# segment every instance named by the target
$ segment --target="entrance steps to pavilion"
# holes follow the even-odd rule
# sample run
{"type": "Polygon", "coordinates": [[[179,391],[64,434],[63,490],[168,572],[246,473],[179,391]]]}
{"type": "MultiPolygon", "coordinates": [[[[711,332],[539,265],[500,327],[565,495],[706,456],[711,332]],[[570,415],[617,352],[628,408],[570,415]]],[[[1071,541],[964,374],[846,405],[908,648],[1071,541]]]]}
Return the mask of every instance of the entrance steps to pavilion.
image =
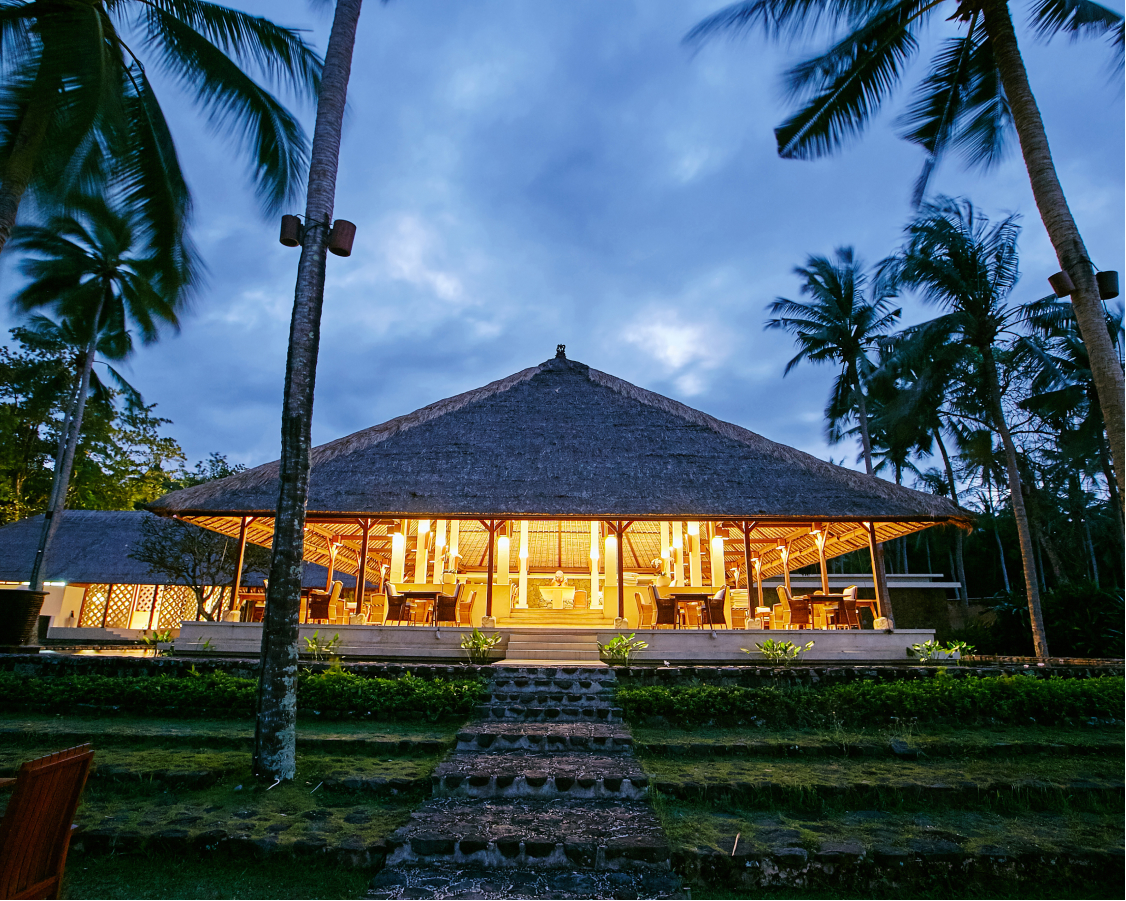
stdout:
{"type": "MultiPolygon", "coordinates": [[[[390,836],[387,866],[371,882],[368,899],[457,898],[505,899],[640,898],[689,898],[672,867],[668,841],[648,802],[649,780],[633,753],[633,742],[624,726],[584,722],[536,723],[514,712],[503,724],[484,717],[460,731],[456,747],[432,774],[433,797],[414,811],[408,822],[390,836]]],[[[605,667],[562,666],[516,667],[501,663],[488,668],[490,698],[521,696],[532,702],[542,696],[581,697],[609,713],[616,673],[605,667]]]]}
{"type": "Polygon", "coordinates": [[[586,662],[597,664],[600,660],[596,631],[588,629],[538,629],[534,631],[513,631],[510,636],[505,656],[508,661],[551,662],[586,662]]]}
{"type": "Polygon", "coordinates": [[[622,722],[622,710],[612,705],[616,674],[606,666],[516,666],[506,662],[494,666],[490,675],[491,682],[488,700],[476,709],[483,722],[564,723],[611,724],[622,722]]]}

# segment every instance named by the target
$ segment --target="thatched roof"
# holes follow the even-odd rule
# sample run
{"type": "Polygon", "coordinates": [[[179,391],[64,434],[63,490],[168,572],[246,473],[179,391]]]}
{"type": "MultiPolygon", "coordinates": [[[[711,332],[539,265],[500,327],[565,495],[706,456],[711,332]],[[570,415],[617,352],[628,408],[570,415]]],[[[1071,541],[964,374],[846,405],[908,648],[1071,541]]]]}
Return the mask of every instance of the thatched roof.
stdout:
{"type": "MultiPolygon", "coordinates": [[[[45,581],[73,583],[166,584],[167,578],[150,572],[147,565],[130,557],[129,552],[140,539],[142,521],[154,515],[143,511],[98,511],[70,510],[65,512],[47,559],[45,581]]],[[[38,515],[0,527],[0,581],[20,582],[28,579],[42,530],[43,516],[38,515]]],[[[306,563],[304,581],[308,587],[324,587],[327,577],[326,569],[314,563],[306,563]]],[[[242,581],[244,585],[262,585],[261,574],[249,575],[242,581]]],[[[350,587],[356,581],[350,576],[339,576],[350,587]]]]}
{"type": "MultiPolygon", "coordinates": [[[[968,514],[945,499],[908,489],[831,464],[574,361],[559,358],[313,449],[307,510],[311,519],[324,516],[686,519],[968,521],[968,514]]],[[[186,516],[271,515],[277,499],[279,465],[276,461],[226,478],[168,494],[149,506],[154,512],[186,516]]]]}

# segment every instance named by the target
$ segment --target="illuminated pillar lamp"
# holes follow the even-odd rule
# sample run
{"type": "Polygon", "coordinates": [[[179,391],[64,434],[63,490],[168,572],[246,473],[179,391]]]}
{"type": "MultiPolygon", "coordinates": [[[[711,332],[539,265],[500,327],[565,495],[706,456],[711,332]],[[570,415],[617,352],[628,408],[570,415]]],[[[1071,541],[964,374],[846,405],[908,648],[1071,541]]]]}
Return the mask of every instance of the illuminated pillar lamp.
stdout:
{"type": "Polygon", "coordinates": [[[391,564],[389,580],[394,584],[398,584],[404,582],[404,572],[406,539],[404,534],[401,531],[393,533],[392,538],[391,564]]]}
{"type": "Polygon", "coordinates": [[[683,527],[680,521],[671,523],[672,528],[673,570],[672,576],[674,585],[683,586],[684,582],[683,573],[683,527]]]}
{"type": "Polygon", "coordinates": [[[510,538],[506,535],[502,535],[498,538],[497,547],[497,554],[498,558],[497,563],[496,584],[501,585],[508,585],[510,582],[510,538]]]}
{"type": "Polygon", "coordinates": [[[713,588],[722,588],[725,584],[725,573],[724,540],[723,536],[717,534],[712,537],[710,544],[711,579],[713,588]]]}
{"type": "Polygon", "coordinates": [[[600,532],[600,525],[592,520],[590,524],[590,564],[591,582],[589,602],[592,609],[598,609],[602,607],[601,594],[599,583],[599,570],[600,550],[599,546],[600,532]]]}
{"type": "Polygon", "coordinates": [[[442,584],[444,580],[444,552],[446,541],[446,520],[438,520],[436,524],[434,547],[435,548],[433,568],[434,574],[434,583],[438,584],[442,584]]]}
{"type": "Polygon", "coordinates": [[[528,588],[528,523],[525,519],[521,524],[521,539],[519,553],[519,592],[517,606],[521,608],[527,608],[528,588]]]}
{"type": "Polygon", "coordinates": [[[605,586],[617,586],[617,556],[618,550],[616,536],[612,535],[608,535],[605,540],[605,586]]]}
{"type": "Polygon", "coordinates": [[[417,522],[416,550],[414,580],[415,584],[425,584],[427,572],[428,544],[428,534],[430,530],[430,520],[424,519],[417,522]]]}

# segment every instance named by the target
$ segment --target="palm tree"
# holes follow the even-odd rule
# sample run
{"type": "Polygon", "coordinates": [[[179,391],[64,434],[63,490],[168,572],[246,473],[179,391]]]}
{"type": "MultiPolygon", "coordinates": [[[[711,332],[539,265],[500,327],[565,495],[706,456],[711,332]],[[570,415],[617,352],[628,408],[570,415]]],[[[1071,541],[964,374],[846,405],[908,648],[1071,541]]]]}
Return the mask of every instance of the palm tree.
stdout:
{"type": "Polygon", "coordinates": [[[191,200],[169,129],[147,73],[146,61],[185,86],[216,128],[248,147],[259,199],[271,211],[297,192],[307,155],[307,141],[299,124],[281,104],[242,69],[249,63],[298,94],[312,93],[319,77],[319,59],[296,31],[205,0],[7,0],[0,5],[0,41],[4,55],[5,81],[0,99],[0,252],[9,240],[25,192],[44,208],[64,206],[71,193],[114,193],[116,202],[133,209],[153,251],[189,280],[196,261],[184,231],[191,200]]]}
{"type": "MultiPolygon", "coordinates": [[[[972,164],[988,166],[1001,158],[1012,129],[1016,132],[1037,207],[1061,267],[1077,286],[1071,297],[1081,335],[1090,355],[1092,372],[1111,442],[1111,451],[1120,497],[1126,496],[1126,405],[1122,366],[1107,334],[1094,271],[1056,173],[1042,119],[1028,81],[1007,0],[867,0],[742,0],[701,21],[685,39],[696,43],[721,33],[737,33],[758,27],[769,37],[796,39],[835,28],[833,45],[823,53],[796,65],[786,73],[787,88],[801,108],[776,129],[779,152],[784,158],[815,158],[831,153],[862,130],[899,84],[926,24],[937,21],[955,22],[961,34],[943,40],[902,121],[905,138],[921,146],[928,155],[914,194],[916,206],[922,201],[929,176],[939,159],[952,149],[972,164]]],[[[1106,37],[1112,45],[1121,71],[1124,33],[1122,16],[1090,0],[1034,0],[1029,13],[1039,36],[1106,37]]]]}
{"type": "MultiPolygon", "coordinates": [[[[784,376],[803,360],[813,363],[833,363],[841,366],[826,411],[830,441],[840,434],[844,423],[854,417],[858,422],[866,471],[871,477],[874,473],[866,394],[866,382],[875,368],[871,356],[880,338],[886,335],[902,312],[890,303],[894,296],[883,279],[870,279],[850,246],[836,250],[834,262],[823,256],[809,256],[805,266],[793,270],[802,280],[801,293],[809,297],[809,303],[779,297],[768,308],[775,317],[767,321],[766,329],[781,329],[794,335],[800,351],[785,365],[784,376]]],[[[893,616],[884,578],[878,578],[877,582],[883,589],[879,607],[891,621],[893,616]]],[[[879,543],[876,547],[876,565],[882,575],[884,571],[883,547],[879,543]]]]}
{"type": "Polygon", "coordinates": [[[927,302],[939,304],[949,311],[940,320],[950,333],[974,348],[980,356],[979,380],[986,392],[992,427],[1000,438],[1005,452],[1010,496],[1020,543],[1036,656],[1047,658],[1048,649],[1041,611],[1035,555],[1023,493],[1018,454],[1004,412],[995,345],[1019,312],[1007,304],[1008,297],[1019,276],[1017,242],[1020,230],[1013,215],[993,226],[969,204],[944,198],[933,204],[925,205],[907,231],[908,241],[895,266],[900,283],[917,288],[927,302]]]}
{"type": "Polygon", "coordinates": [[[329,230],[332,219],[342,126],[353,51],[362,0],[337,0],[318,98],[309,175],[304,228],[292,316],[283,401],[279,496],[276,512],[269,579],[269,595],[264,621],[253,768],[259,778],[273,781],[292,780],[295,775],[295,737],[298,622],[304,553],[304,530],[311,443],[311,425],[329,230]]]}
{"type": "MultiPolygon", "coordinates": [[[[45,225],[20,228],[13,237],[14,248],[26,255],[19,268],[29,282],[11,301],[19,312],[49,309],[58,317],[57,330],[68,342],[81,347],[77,369],[77,377],[64,422],[53,484],[40,541],[29,582],[31,590],[42,590],[42,567],[62,517],[96,357],[99,349],[114,361],[127,357],[133,348],[127,329],[132,324],[145,344],[157,340],[162,324],[178,328],[178,313],[186,299],[186,287],[175,267],[170,274],[164,257],[155,256],[143,242],[144,226],[128,213],[112,209],[95,197],[70,202],[75,211],[51,217],[45,225]]],[[[48,328],[44,319],[32,320],[41,333],[48,328]]]]}

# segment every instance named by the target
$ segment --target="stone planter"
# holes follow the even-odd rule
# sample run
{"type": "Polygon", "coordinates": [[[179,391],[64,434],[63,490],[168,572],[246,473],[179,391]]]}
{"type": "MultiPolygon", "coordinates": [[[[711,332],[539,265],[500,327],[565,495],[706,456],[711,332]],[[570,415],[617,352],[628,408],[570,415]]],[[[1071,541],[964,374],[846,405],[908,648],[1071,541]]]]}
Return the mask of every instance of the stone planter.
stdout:
{"type": "Polygon", "coordinates": [[[46,592],[23,589],[0,590],[0,646],[15,646],[28,644],[35,635],[39,613],[46,596],[46,592]]]}

